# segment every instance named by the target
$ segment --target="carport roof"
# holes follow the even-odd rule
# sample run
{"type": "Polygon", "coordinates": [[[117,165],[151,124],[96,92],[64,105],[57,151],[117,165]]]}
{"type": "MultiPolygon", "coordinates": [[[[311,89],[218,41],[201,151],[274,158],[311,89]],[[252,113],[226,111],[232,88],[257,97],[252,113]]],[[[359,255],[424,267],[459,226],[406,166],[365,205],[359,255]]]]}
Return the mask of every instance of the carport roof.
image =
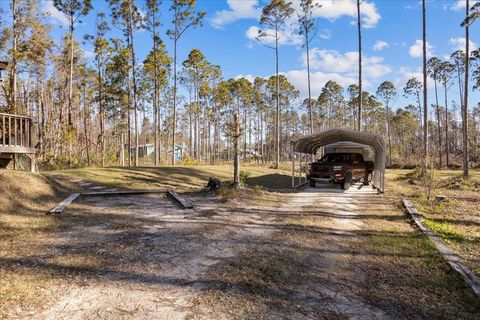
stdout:
{"type": "Polygon", "coordinates": [[[293,141],[293,151],[310,154],[315,154],[318,149],[322,146],[341,141],[349,141],[366,145],[370,145],[378,155],[384,154],[384,140],[381,135],[349,129],[341,128],[334,128],[318,133],[306,136],[293,141]]]}

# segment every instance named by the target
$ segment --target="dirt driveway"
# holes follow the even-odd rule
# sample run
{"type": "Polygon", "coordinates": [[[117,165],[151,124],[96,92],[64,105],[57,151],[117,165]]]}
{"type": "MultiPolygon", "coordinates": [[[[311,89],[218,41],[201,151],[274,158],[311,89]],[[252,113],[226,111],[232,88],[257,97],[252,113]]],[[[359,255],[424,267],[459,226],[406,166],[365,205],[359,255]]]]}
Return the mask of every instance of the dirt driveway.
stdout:
{"type": "MultiPolygon", "coordinates": [[[[19,262],[25,266],[31,264],[42,271],[56,274],[62,284],[44,289],[50,298],[45,304],[44,309],[28,314],[28,318],[40,319],[328,319],[351,319],[422,318],[437,314],[447,316],[456,311],[454,307],[443,305],[443,297],[434,297],[436,304],[418,313],[417,309],[405,310],[404,301],[385,304],[368,294],[371,275],[364,245],[371,231],[367,231],[370,219],[387,219],[398,232],[414,232],[394,203],[377,195],[371,189],[357,185],[345,193],[337,189],[317,189],[307,188],[297,193],[264,193],[225,203],[206,194],[190,194],[189,198],[196,205],[194,210],[180,210],[168,199],[161,195],[96,198],[89,198],[69,207],[67,217],[69,224],[58,232],[56,238],[43,245],[47,248],[44,254],[19,262]]],[[[25,314],[17,310],[10,314],[12,318],[27,318],[25,314]]]]}

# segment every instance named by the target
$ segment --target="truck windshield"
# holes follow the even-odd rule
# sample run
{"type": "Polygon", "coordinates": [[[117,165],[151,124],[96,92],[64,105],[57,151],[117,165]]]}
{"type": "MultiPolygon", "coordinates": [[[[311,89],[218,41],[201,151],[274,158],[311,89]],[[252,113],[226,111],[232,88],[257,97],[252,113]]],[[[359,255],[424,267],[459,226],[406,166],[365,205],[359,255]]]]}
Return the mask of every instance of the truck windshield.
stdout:
{"type": "Polygon", "coordinates": [[[332,154],[327,154],[321,158],[320,162],[323,163],[332,163],[345,162],[349,161],[349,156],[351,155],[344,153],[330,153],[332,154]]]}

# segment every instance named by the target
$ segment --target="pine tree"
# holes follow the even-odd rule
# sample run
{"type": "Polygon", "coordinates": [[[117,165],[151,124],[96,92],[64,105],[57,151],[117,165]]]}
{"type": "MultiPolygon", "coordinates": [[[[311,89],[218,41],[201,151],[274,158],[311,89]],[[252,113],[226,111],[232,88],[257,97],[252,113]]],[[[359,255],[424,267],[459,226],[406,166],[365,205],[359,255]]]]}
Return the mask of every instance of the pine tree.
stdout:
{"type": "Polygon", "coordinates": [[[316,25],[313,16],[315,10],[322,6],[312,0],[301,0],[300,3],[301,11],[298,15],[299,30],[299,34],[304,37],[304,41],[303,46],[306,50],[307,75],[308,95],[307,106],[308,110],[309,120],[310,134],[314,133],[313,132],[313,117],[312,106],[311,91],[310,68],[310,53],[309,46],[314,34],[312,36],[312,32],[316,31],[316,25]]]}
{"type": "Polygon", "coordinates": [[[173,111],[172,142],[172,165],[175,165],[176,160],[175,156],[176,138],[177,112],[177,50],[178,42],[182,36],[188,29],[203,25],[202,21],[206,14],[205,12],[196,12],[195,10],[196,0],[173,0],[170,9],[173,15],[173,20],[172,22],[173,28],[168,30],[167,34],[172,40],[174,45],[173,66],[173,75],[174,79],[173,90],[173,111]]]}
{"type": "Polygon", "coordinates": [[[394,98],[397,94],[396,89],[393,83],[389,81],[385,81],[380,84],[377,90],[377,95],[384,101],[387,112],[387,133],[389,153],[389,161],[390,167],[392,164],[392,153],[391,130],[391,108],[390,103],[394,98]]]}
{"type": "Polygon", "coordinates": [[[280,108],[279,93],[280,89],[279,68],[279,55],[280,33],[281,28],[285,25],[286,21],[294,12],[291,2],[285,2],[285,0],[272,0],[268,5],[263,8],[260,23],[269,29],[273,29],[273,35],[266,31],[259,30],[258,40],[273,37],[275,45],[273,47],[266,45],[266,46],[275,50],[276,72],[276,96],[275,98],[276,110],[275,129],[276,127],[275,142],[276,157],[275,160],[275,167],[278,168],[280,160],[280,108]]]}

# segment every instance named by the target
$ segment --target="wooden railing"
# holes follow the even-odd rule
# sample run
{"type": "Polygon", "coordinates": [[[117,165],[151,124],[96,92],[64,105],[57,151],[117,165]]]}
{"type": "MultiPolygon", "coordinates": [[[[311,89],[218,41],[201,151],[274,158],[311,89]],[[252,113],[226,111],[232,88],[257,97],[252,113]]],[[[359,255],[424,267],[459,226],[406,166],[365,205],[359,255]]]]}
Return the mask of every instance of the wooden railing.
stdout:
{"type": "Polygon", "coordinates": [[[30,117],[14,115],[10,114],[0,113],[0,152],[23,153],[30,153],[34,152],[32,142],[32,120],[30,117]]]}

